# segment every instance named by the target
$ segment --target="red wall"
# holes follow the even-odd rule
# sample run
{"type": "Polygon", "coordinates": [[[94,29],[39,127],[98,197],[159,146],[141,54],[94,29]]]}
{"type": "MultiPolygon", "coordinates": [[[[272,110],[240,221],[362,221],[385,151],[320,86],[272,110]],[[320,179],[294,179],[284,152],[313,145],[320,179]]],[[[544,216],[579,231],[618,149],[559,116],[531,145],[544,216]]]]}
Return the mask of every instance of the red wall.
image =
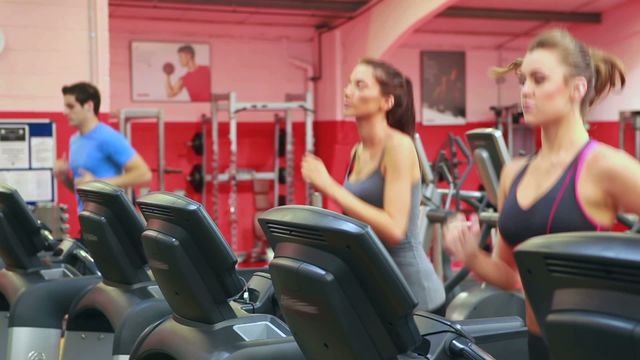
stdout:
{"type": "MultiPolygon", "coordinates": [[[[330,173],[337,179],[342,180],[346,174],[351,149],[358,140],[357,130],[354,121],[320,121],[315,124],[316,152],[324,161],[330,173]]],[[[166,167],[183,169],[184,174],[168,174],[166,180],[166,190],[186,189],[190,197],[202,201],[201,197],[186,184],[186,176],[194,163],[202,161],[186,145],[195,131],[200,130],[200,124],[193,122],[171,122],[166,125],[167,149],[173,149],[166,152],[166,167]]],[[[273,162],[273,124],[262,122],[256,123],[240,122],[238,126],[239,137],[238,152],[239,167],[253,168],[262,171],[271,171],[273,162]]],[[[472,128],[493,126],[491,122],[469,123],[462,126],[426,126],[418,125],[417,129],[422,138],[429,160],[434,160],[448,133],[464,138],[464,133],[472,128]]],[[[253,216],[254,212],[253,195],[250,184],[245,184],[239,188],[239,216],[240,222],[239,251],[249,250],[253,243],[253,216]]],[[[155,125],[151,123],[134,124],[134,145],[152,167],[156,162],[157,148],[154,141],[146,140],[155,137],[155,125]],[[144,138],[135,135],[139,131],[148,135],[144,138]]],[[[294,123],[295,149],[296,203],[304,203],[304,186],[300,174],[299,166],[304,147],[304,138],[302,123],[294,123]]],[[[590,132],[593,138],[617,146],[618,141],[617,122],[599,122],[592,124],[590,132]]],[[[221,201],[219,226],[225,236],[229,234],[227,199],[228,186],[221,186],[221,201]]],[[[221,124],[221,169],[228,167],[228,124],[221,124]]],[[[479,179],[474,167],[464,185],[463,189],[478,190],[479,179]]],[[[340,210],[334,203],[328,202],[324,206],[335,211],[340,210]]],[[[211,211],[211,200],[207,200],[207,206],[211,211]]],[[[154,183],[151,189],[158,189],[154,183]]],[[[630,133],[627,141],[632,141],[630,133]]],[[[206,191],[211,195],[211,188],[206,191]]]]}
{"type": "MultiPolygon", "coordinates": [[[[201,157],[195,154],[187,144],[195,132],[201,129],[201,124],[197,122],[180,121],[166,123],[166,167],[183,170],[180,174],[167,174],[165,185],[166,191],[186,190],[188,196],[202,202],[201,196],[192,189],[187,182],[187,176],[193,164],[202,162],[201,157]]],[[[315,124],[316,145],[317,153],[325,162],[330,173],[339,180],[344,178],[348,164],[350,151],[358,139],[355,123],[350,121],[320,121],[315,124]]],[[[272,123],[264,122],[242,122],[238,124],[239,139],[238,165],[242,168],[252,168],[262,171],[271,171],[273,164],[274,144],[272,123]]],[[[255,211],[251,184],[245,183],[239,187],[239,213],[240,225],[238,251],[249,251],[253,244],[253,216],[255,211]]],[[[464,133],[472,128],[492,126],[490,122],[484,123],[472,123],[462,126],[418,126],[428,157],[433,161],[449,132],[464,138],[464,133]]],[[[28,112],[0,112],[0,119],[41,118],[48,118],[56,122],[57,154],[68,153],[68,140],[74,131],[62,113],[28,112]]],[[[143,122],[133,124],[133,145],[153,169],[157,166],[156,124],[143,122]]],[[[302,123],[294,123],[295,143],[295,190],[297,203],[304,203],[304,186],[300,174],[299,165],[304,149],[304,137],[302,123]]],[[[598,122],[592,124],[590,132],[593,138],[614,146],[618,144],[618,122],[598,122]]],[[[75,196],[59,183],[58,190],[58,202],[69,204],[70,222],[73,236],[78,233],[78,226],[75,196]]],[[[221,186],[219,226],[225,236],[229,236],[228,205],[228,186],[221,186]]],[[[228,167],[228,124],[222,123],[220,129],[221,169],[228,167]]],[[[464,186],[465,189],[477,189],[479,184],[476,173],[474,169],[464,186]]],[[[211,211],[211,187],[208,191],[207,208],[211,211]]],[[[151,190],[158,190],[156,175],[151,185],[151,190]]],[[[632,144],[632,133],[628,131],[627,144],[632,144]]],[[[333,210],[340,210],[333,204],[328,202],[327,207],[333,210]]],[[[209,128],[204,130],[209,134],[209,128]]]]}

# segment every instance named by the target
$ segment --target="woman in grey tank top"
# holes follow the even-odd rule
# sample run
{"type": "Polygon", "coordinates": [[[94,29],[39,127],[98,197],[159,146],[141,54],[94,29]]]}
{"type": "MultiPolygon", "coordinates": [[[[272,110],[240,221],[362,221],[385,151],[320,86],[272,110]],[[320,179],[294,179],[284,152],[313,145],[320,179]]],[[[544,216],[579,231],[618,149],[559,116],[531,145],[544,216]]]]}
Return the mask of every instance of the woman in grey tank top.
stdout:
{"type": "Polygon", "coordinates": [[[415,114],[411,81],[390,65],[376,60],[364,59],[354,68],[345,91],[345,115],[355,117],[361,141],[353,150],[348,173],[343,185],[332,178],[321,160],[310,154],[305,155],[302,164],[302,174],[305,180],[314,186],[319,192],[335,201],[346,214],[370,225],[386,247],[418,301],[418,309],[429,311],[440,308],[445,300],[444,286],[437,276],[422,247],[422,240],[418,235],[419,207],[421,195],[421,178],[417,155],[412,141],[415,130],[415,114]]]}

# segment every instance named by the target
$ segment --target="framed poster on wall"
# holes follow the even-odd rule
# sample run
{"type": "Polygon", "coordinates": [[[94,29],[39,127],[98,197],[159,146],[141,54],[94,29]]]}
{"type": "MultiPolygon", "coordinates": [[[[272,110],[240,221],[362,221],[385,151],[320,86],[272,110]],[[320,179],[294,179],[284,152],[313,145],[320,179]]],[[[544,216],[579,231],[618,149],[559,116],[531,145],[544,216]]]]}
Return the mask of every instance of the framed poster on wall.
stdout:
{"type": "Polygon", "coordinates": [[[131,69],[132,101],[139,101],[200,102],[209,101],[211,93],[210,48],[209,44],[203,43],[178,42],[140,41],[131,41],[131,69]]]}
{"type": "Polygon", "coordinates": [[[424,124],[458,124],[466,122],[465,87],[465,52],[422,51],[421,56],[422,86],[422,119],[424,124]]]}

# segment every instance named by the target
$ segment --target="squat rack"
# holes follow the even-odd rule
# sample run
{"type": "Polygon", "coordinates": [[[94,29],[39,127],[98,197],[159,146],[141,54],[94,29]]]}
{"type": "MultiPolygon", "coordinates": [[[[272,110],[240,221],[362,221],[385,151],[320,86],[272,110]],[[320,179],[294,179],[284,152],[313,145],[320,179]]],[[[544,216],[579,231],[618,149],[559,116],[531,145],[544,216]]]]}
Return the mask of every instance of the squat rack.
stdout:
{"type": "MultiPolygon", "coordinates": [[[[237,212],[238,200],[238,185],[239,181],[274,180],[274,205],[278,205],[279,191],[279,169],[280,165],[277,153],[274,160],[274,170],[267,172],[258,172],[252,169],[239,169],[237,163],[238,146],[237,131],[238,113],[246,111],[265,111],[272,112],[285,111],[285,172],[286,202],[290,204],[294,202],[294,161],[293,112],[299,110],[304,111],[305,137],[305,152],[314,153],[314,139],[313,124],[314,118],[313,97],[311,91],[304,94],[285,94],[285,102],[238,102],[236,92],[212,94],[211,103],[211,134],[212,144],[211,155],[212,175],[207,174],[206,165],[202,167],[203,179],[212,181],[213,186],[212,203],[214,220],[219,222],[219,183],[230,182],[229,206],[231,229],[231,248],[237,253],[238,237],[238,216],[237,212]],[[229,135],[230,157],[228,169],[221,171],[220,166],[219,131],[219,116],[221,112],[227,112],[229,116],[229,135]]],[[[312,199],[311,187],[307,185],[305,195],[306,203],[310,203],[312,199]]],[[[207,150],[205,141],[203,151],[203,164],[207,163],[207,150]]],[[[202,194],[204,204],[207,198],[205,185],[202,194]]],[[[278,124],[276,120],[276,135],[278,130],[278,124]]],[[[277,135],[275,143],[277,152],[277,135]]]]}

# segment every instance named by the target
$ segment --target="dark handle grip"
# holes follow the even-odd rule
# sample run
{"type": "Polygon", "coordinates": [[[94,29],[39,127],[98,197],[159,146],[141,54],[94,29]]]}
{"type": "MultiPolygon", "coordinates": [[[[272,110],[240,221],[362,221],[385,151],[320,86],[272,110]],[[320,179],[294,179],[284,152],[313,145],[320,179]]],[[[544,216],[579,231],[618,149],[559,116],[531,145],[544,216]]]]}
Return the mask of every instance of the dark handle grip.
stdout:
{"type": "Polygon", "coordinates": [[[463,337],[458,337],[451,341],[449,348],[450,352],[455,356],[459,356],[465,359],[470,360],[496,360],[491,355],[476,345],[468,339],[463,337]]]}

